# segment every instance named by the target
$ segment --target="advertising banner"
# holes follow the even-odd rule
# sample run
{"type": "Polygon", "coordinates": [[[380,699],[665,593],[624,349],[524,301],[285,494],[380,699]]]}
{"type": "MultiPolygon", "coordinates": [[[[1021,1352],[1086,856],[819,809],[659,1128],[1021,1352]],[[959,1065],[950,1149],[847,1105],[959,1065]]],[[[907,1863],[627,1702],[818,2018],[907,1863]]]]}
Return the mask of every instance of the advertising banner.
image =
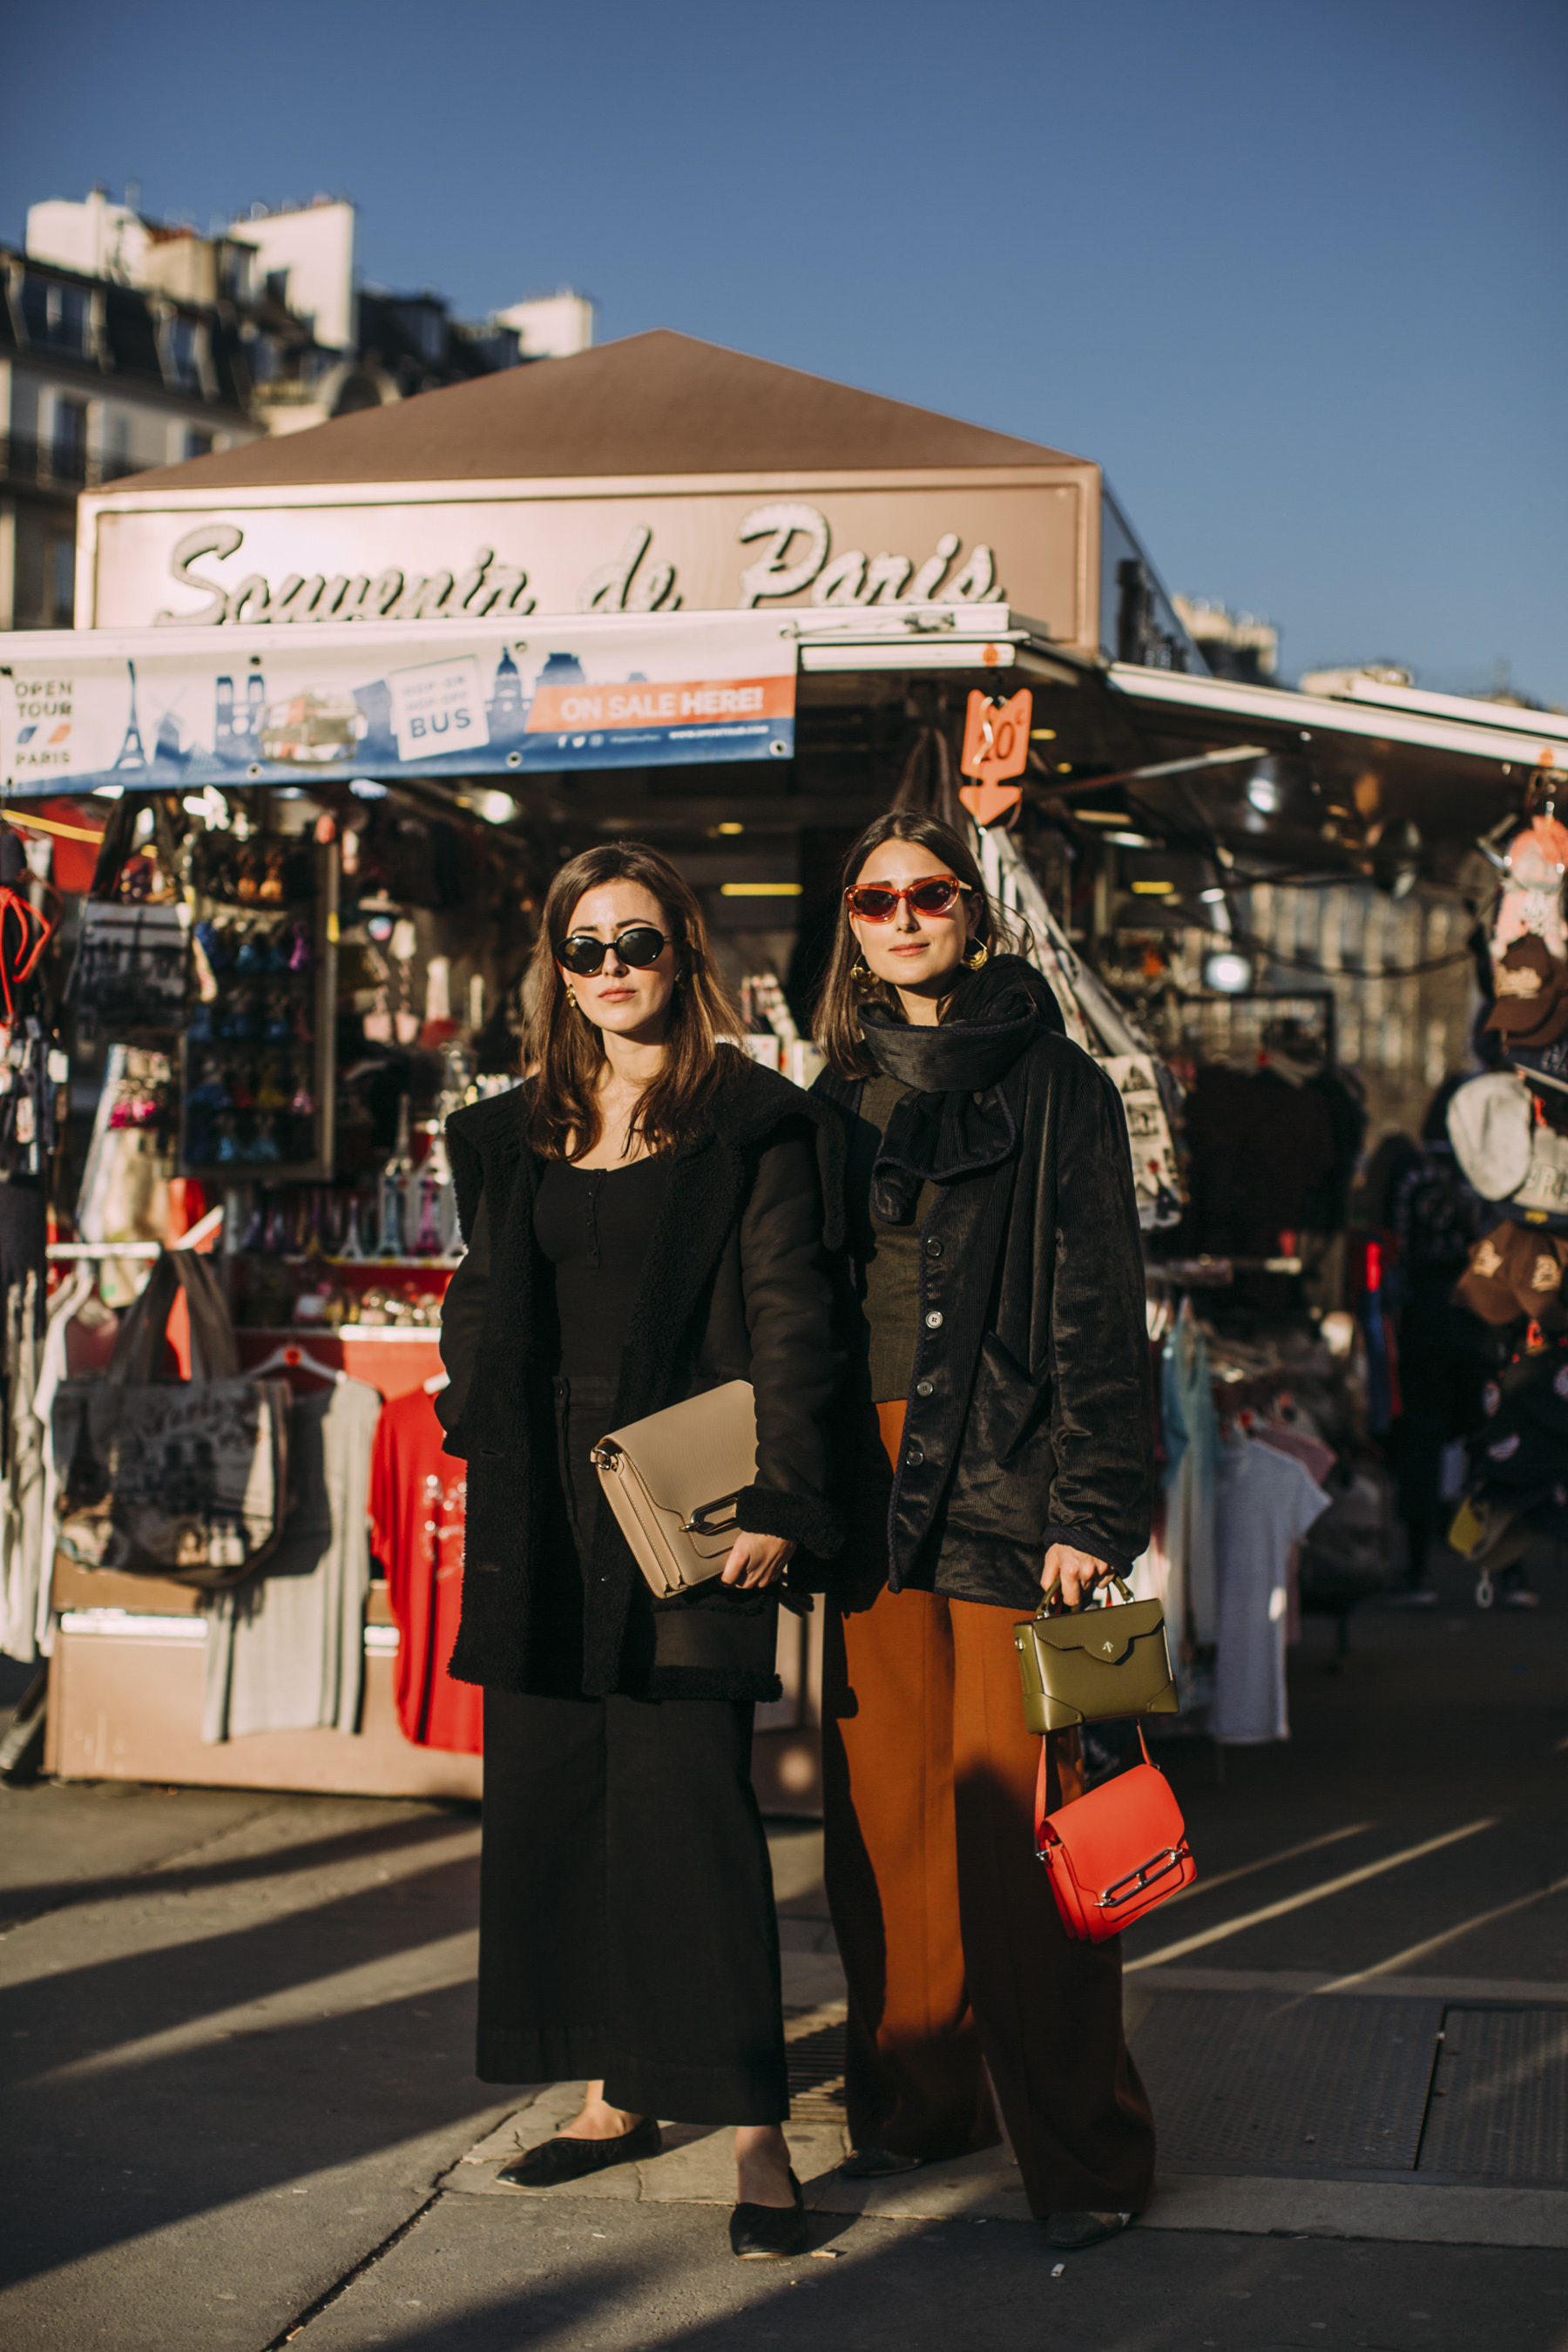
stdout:
{"type": "Polygon", "coordinates": [[[529,620],[527,635],[476,625],[325,624],[280,635],[274,627],[18,633],[0,637],[0,791],[20,798],[102,789],[407,776],[480,776],[793,756],[796,651],[795,625],[771,614],[651,615],[640,620],[596,614],[529,620]]]}

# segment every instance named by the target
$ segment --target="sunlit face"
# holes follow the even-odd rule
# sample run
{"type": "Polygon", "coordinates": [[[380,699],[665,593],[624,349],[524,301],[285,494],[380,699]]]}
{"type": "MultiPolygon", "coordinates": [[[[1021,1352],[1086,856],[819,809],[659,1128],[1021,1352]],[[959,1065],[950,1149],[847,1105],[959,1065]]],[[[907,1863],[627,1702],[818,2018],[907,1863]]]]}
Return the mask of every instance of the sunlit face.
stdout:
{"type": "MultiPolygon", "coordinates": [[[[936,996],[945,992],[971,940],[981,911],[975,894],[964,893],[947,915],[921,915],[903,898],[889,920],[870,923],[850,912],[849,922],[866,963],[875,977],[907,992],[936,996]]],[[[897,888],[952,870],[943,859],[919,843],[892,839],[871,850],[854,879],[858,885],[872,884],[897,888]]]]}
{"type": "Polygon", "coordinates": [[[586,891],[574,906],[565,936],[588,934],[609,944],[634,926],[651,926],[668,936],[655,964],[638,969],[623,961],[611,943],[596,975],[575,975],[557,962],[562,983],[574,993],[580,1013],[600,1029],[639,1042],[653,1042],[661,1036],[678,971],[677,951],[669,938],[671,926],[663,907],[643,885],[618,878],[586,891]]]}

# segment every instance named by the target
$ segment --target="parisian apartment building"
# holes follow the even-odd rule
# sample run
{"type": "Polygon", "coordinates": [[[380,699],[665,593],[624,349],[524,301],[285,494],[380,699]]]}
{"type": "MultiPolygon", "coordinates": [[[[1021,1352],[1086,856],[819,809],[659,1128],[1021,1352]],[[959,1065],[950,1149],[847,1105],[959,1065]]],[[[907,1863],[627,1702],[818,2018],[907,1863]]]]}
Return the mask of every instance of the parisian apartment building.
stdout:
{"type": "Polygon", "coordinates": [[[155,221],[97,188],[84,200],[44,201],[28,208],[24,249],[0,246],[0,628],[67,628],[74,623],[76,502],[80,490],[273,434],[290,432],[504,368],[583,350],[593,341],[592,303],[569,290],[519,302],[476,325],[458,320],[437,291],[400,294],[361,283],[355,266],[355,207],[341,198],[266,208],[201,233],[191,224],[155,221]]]}

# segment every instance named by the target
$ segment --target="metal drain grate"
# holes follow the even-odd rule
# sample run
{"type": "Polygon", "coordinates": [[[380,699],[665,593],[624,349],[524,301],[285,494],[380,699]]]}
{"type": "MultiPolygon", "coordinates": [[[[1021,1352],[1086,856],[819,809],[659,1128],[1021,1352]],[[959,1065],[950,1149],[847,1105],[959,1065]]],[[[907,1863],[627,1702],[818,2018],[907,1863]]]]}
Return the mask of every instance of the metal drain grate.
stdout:
{"type": "Polygon", "coordinates": [[[1443,2005],[1434,1999],[1319,1998],[1173,1991],[1158,1995],[1135,2037],[1134,2054],[1154,2105],[1162,2165],[1290,2171],[1411,2171],[1415,2166],[1443,2005]]]}
{"type": "Polygon", "coordinates": [[[847,2026],[844,2004],[833,2003],[785,2018],[786,2061],[792,2122],[842,2124],[845,2118],[845,2076],[847,2063],[847,2026]]]}
{"type": "Polygon", "coordinates": [[[1555,2184],[1568,2177],[1568,2010],[1477,2010],[1448,2008],[1419,2161],[1420,2171],[1555,2184]]]}

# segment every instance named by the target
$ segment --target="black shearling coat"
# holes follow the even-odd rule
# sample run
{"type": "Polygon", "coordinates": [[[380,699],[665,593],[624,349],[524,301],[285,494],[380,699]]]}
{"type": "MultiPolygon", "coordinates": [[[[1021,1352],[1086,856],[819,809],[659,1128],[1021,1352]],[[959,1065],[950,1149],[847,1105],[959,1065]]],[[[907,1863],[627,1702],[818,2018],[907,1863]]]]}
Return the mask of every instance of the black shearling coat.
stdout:
{"type": "MultiPolygon", "coordinates": [[[[825,1252],[824,1214],[836,1219],[842,1191],[840,1129],[829,1108],[728,1049],[731,1077],[703,1129],[678,1150],[633,1308],[611,1426],[616,1428],[738,1377],[752,1381],[758,1419],[758,1481],[741,1494],[737,1515],[742,1530],[790,1538],[816,1555],[832,1554],[841,1538],[827,1488],[826,1417],[840,1377],[825,1252]]],[[[543,1164],[525,1146],[521,1088],[455,1113],[446,1128],[463,1234],[472,1245],[448,1286],[440,1341],[451,1384],[436,1400],[449,1452],[468,1462],[462,1621],[449,1671],[458,1678],[514,1692],[549,1686],[534,1623],[541,1546],[558,1540],[552,1289],[533,1231],[534,1200],[543,1164]]],[[[700,1586],[694,1612],[653,1603],[612,1511],[598,1511],[591,1559],[584,1562],[584,1693],[739,1700],[773,1696],[774,1596],[700,1586]]]]}
{"type": "MultiPolygon", "coordinates": [[[[1045,980],[1019,958],[1005,955],[963,985],[937,1027],[908,1027],[874,1002],[862,1015],[867,1044],[882,1068],[911,1089],[897,1104],[870,1172],[870,1192],[883,1213],[907,1214],[927,1179],[941,1189],[922,1230],[920,1345],[888,1515],[887,1579],[893,1591],[913,1583],[953,1597],[1026,1610],[1037,1605],[1045,1549],[1060,1540],[1126,1571],[1149,1541],[1154,1479],[1152,1381],[1141,1243],[1125,1118],[1113,1084],[1092,1058],[1061,1034],[1060,1014],[1045,980]]],[[[854,1149],[860,1087],[827,1072],[813,1088],[845,1121],[847,1167],[860,1171],[845,1213],[852,1287],[865,1288],[855,1262],[856,1234],[867,1230],[866,1151],[854,1149]]]]}

